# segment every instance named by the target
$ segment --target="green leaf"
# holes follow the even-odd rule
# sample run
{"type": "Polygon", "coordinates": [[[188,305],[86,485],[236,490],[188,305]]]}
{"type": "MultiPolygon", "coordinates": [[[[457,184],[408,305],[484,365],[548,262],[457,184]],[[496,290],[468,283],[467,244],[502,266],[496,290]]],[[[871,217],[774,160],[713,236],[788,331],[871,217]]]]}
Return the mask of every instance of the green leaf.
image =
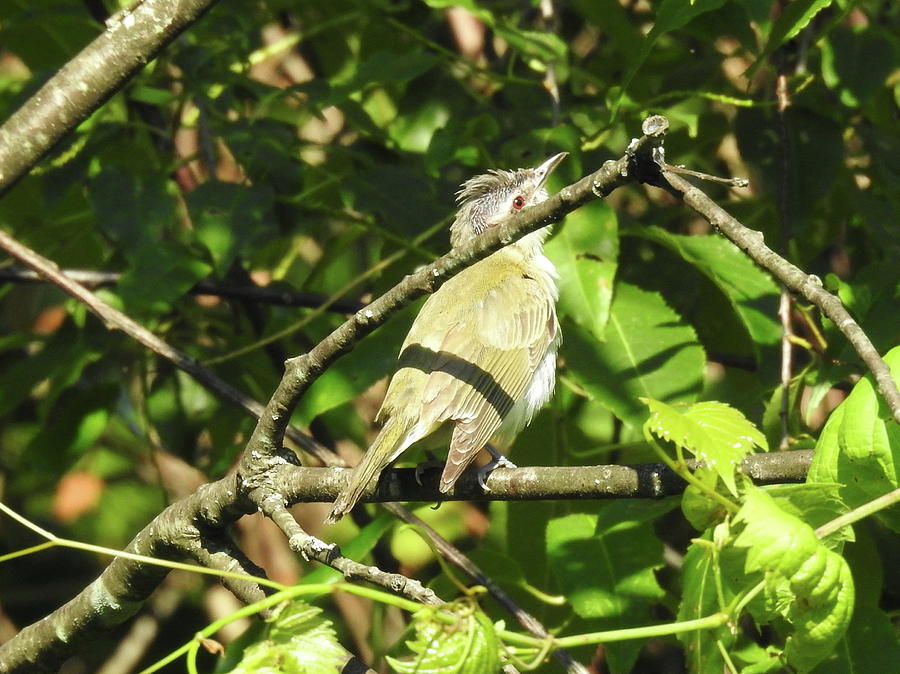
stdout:
{"type": "Polygon", "coordinates": [[[777,344],[781,337],[781,327],[776,318],[779,294],[778,287],[769,275],[752,262],[749,257],[728,240],[718,235],[698,236],[687,236],[674,234],[656,226],[633,229],[633,234],[656,242],[672,250],[712,281],[725,295],[750,335],[758,359],[761,346],[777,344]]]}
{"type": "Polygon", "coordinates": [[[434,608],[423,609],[413,616],[414,638],[405,643],[415,656],[402,660],[387,655],[386,660],[393,670],[401,674],[488,674],[498,671],[501,666],[499,644],[493,622],[467,598],[441,608],[442,611],[456,613],[459,619],[455,625],[448,625],[434,618],[434,608]]]}
{"type": "Polygon", "coordinates": [[[380,83],[403,84],[423,74],[434,67],[439,61],[438,56],[421,50],[408,53],[388,51],[378,51],[367,55],[364,60],[357,61],[358,66],[349,78],[337,78],[332,82],[334,86],[329,94],[318,102],[323,107],[338,104],[356,92],[367,89],[380,83]]]}
{"type": "Polygon", "coordinates": [[[545,246],[545,253],[559,271],[559,285],[560,295],[558,305],[560,315],[568,316],[599,340],[604,338],[612,297],[613,282],[616,271],[616,218],[614,212],[604,201],[593,201],[569,215],[563,228],[545,246]]]}
{"type": "Polygon", "coordinates": [[[249,185],[213,181],[202,184],[188,196],[187,202],[197,237],[208,249],[218,271],[224,273],[241,250],[271,233],[272,221],[273,193],[267,185],[249,185]]]}
{"type": "Polygon", "coordinates": [[[292,674],[329,674],[341,670],[348,659],[349,655],[340,644],[330,621],[321,616],[322,610],[298,600],[294,600],[279,611],[268,623],[264,632],[264,638],[245,648],[238,664],[228,671],[232,674],[257,674],[265,672],[292,674]]]}
{"type": "Polygon", "coordinates": [[[620,281],[616,287],[606,331],[606,343],[600,344],[586,331],[571,323],[564,328],[563,356],[574,378],[590,395],[624,421],[637,429],[647,417],[647,411],[637,398],[645,397],[672,403],[694,401],[702,386],[705,358],[703,350],[697,342],[696,334],[665,302],[658,293],[649,292],[620,281]]]}
{"type": "Polygon", "coordinates": [[[816,674],[837,674],[893,671],[900,660],[900,643],[889,616],[879,605],[884,587],[884,570],[882,560],[884,553],[879,550],[870,532],[866,527],[861,527],[862,534],[854,545],[846,547],[845,556],[852,571],[856,586],[856,604],[850,626],[831,656],[815,668],[816,674]]]}
{"type": "Polygon", "coordinates": [[[574,514],[554,519],[548,523],[546,535],[547,552],[554,572],[575,612],[583,618],[609,618],[622,616],[659,600],[664,594],[653,571],[661,566],[661,544],[646,523],[676,506],[674,501],[638,505],[624,502],[605,505],[600,509],[600,515],[574,514]]]}
{"type": "Polygon", "coordinates": [[[29,2],[25,3],[3,2],[0,11],[0,41],[9,52],[22,59],[32,71],[41,73],[49,69],[57,69],[96,36],[97,28],[85,7],[72,3],[29,2]]]}
{"type": "MultiPolygon", "coordinates": [[[[849,511],[849,507],[840,496],[842,485],[829,483],[817,483],[809,482],[805,484],[783,484],[767,486],[766,493],[771,496],[780,509],[802,520],[815,529],[849,511]]],[[[827,538],[824,542],[831,549],[840,552],[843,542],[855,540],[852,527],[847,526],[827,538]]]]}
{"type": "Polygon", "coordinates": [[[768,446],[764,435],[739,411],[726,404],[714,401],[695,403],[681,411],[658,401],[641,398],[650,409],[651,414],[646,423],[646,428],[656,436],[692,453],[695,457],[705,462],[708,468],[718,474],[733,495],[738,495],[734,475],[742,459],[757,446],[768,452],[768,446]]]}
{"type": "Polygon", "coordinates": [[[735,523],[744,523],[744,529],[735,540],[735,546],[747,549],[746,572],[762,571],[766,573],[767,587],[780,595],[780,612],[794,628],[785,643],[784,656],[792,666],[802,671],[808,671],[828,655],[847,630],[854,606],[854,587],[852,575],[845,559],[822,544],[811,527],[800,519],[781,510],[763,489],[749,489],[746,494],[744,505],[735,517],[735,523]]]}
{"type": "Polygon", "coordinates": [[[638,56],[629,62],[629,67],[621,81],[621,95],[614,103],[614,110],[618,108],[625,98],[625,94],[632,80],[649,56],[660,37],[684,26],[696,17],[709,11],[717,9],[723,5],[726,0],[706,0],[702,2],[692,2],[688,0],[662,0],[656,13],[654,25],[650,32],[643,40],[638,56]]]}
{"type": "Polygon", "coordinates": [[[880,87],[890,72],[896,58],[883,57],[893,51],[893,44],[873,30],[862,30],[839,27],[830,33],[822,48],[822,71],[824,80],[831,89],[837,91],[843,104],[852,107],[858,107],[864,104],[880,87]]]}
{"type": "Polygon", "coordinates": [[[475,0],[423,0],[424,4],[436,9],[445,9],[453,7],[461,7],[473,14],[489,26],[493,26],[495,22],[493,14],[487,9],[481,6],[481,4],[475,0]]]}
{"type": "MultiPolygon", "coordinates": [[[[718,589],[719,583],[717,578],[720,573],[716,551],[711,543],[712,535],[706,534],[702,543],[696,541],[690,545],[684,558],[682,568],[682,584],[683,588],[677,618],[680,622],[707,617],[721,609],[720,600],[723,606],[732,599],[733,591],[719,598],[718,589]]],[[[715,672],[724,671],[724,662],[716,641],[723,641],[723,645],[730,646],[734,641],[734,637],[726,627],[715,631],[707,630],[696,630],[679,634],[678,639],[685,647],[688,670],[693,673],[715,672]]],[[[729,590],[728,586],[724,585],[723,590],[729,590]]]]}
{"type": "Polygon", "coordinates": [[[776,21],[770,32],[764,49],[753,65],[748,69],[746,76],[751,79],[753,74],[765,63],[773,52],[787,41],[797,36],[819,12],[832,4],[833,0],[795,0],[785,5],[781,14],[776,21]]]}
{"type": "MultiPolygon", "coordinates": [[[[733,124],[742,156],[754,164],[759,176],[759,185],[766,187],[764,193],[773,201],[786,186],[792,196],[783,215],[794,224],[795,233],[802,233],[816,214],[817,201],[832,197],[836,180],[844,166],[845,150],[841,126],[818,109],[791,105],[784,113],[785,136],[775,132],[776,118],[774,112],[760,108],[739,108],[733,124]],[[786,167],[781,160],[788,152],[792,159],[786,167]],[[810,166],[816,166],[815,173],[805,169],[810,166]]],[[[755,225],[769,237],[778,235],[777,219],[764,218],[755,225]]]]}
{"type": "MultiPolygon", "coordinates": [[[[898,484],[898,468],[900,464],[900,430],[877,391],[872,374],[868,374],[856,384],[848,397],[833,411],[821,433],[816,446],[816,452],[807,478],[807,482],[831,482],[844,484],[839,494],[849,507],[854,508],[896,488],[898,484]]],[[[900,347],[895,347],[883,357],[891,369],[895,382],[900,381],[900,347]]],[[[900,514],[894,508],[879,512],[877,516],[895,531],[900,531],[900,514]]]]}
{"type": "Polygon", "coordinates": [[[169,311],[173,302],[186,294],[189,289],[211,272],[212,268],[208,263],[193,257],[184,247],[168,242],[144,245],[132,255],[133,267],[122,275],[118,288],[122,301],[129,313],[146,314],[159,314],[169,311]]]}
{"type": "Polygon", "coordinates": [[[500,24],[495,27],[498,35],[507,41],[511,47],[527,58],[536,58],[545,61],[565,60],[568,50],[566,43],[558,36],[552,33],[532,30],[527,30],[511,25],[500,24]]]}
{"type": "Polygon", "coordinates": [[[103,357],[103,353],[76,335],[70,326],[66,326],[38,348],[33,349],[27,358],[17,357],[0,372],[0,415],[6,414],[32,395],[34,387],[44,380],[48,382],[48,388],[41,397],[42,407],[48,409],[59,394],[80,378],[85,367],[103,357]]]}
{"type": "Polygon", "coordinates": [[[119,166],[111,166],[102,170],[90,183],[90,194],[99,228],[118,245],[129,259],[133,259],[145,249],[158,244],[162,233],[173,226],[177,221],[175,201],[167,191],[166,179],[163,175],[138,173],[132,166],[126,169],[119,166]]]}

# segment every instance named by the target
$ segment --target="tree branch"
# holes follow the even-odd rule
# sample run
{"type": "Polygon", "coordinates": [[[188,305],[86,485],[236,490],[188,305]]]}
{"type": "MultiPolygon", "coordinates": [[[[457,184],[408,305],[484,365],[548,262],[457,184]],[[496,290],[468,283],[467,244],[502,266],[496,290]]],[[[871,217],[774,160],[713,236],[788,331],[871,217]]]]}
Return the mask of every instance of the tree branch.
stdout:
{"type": "MultiPolygon", "coordinates": [[[[170,569],[116,557],[98,578],[67,603],[38,622],[24,628],[12,639],[0,646],[0,671],[29,673],[54,670],[84,641],[96,637],[131,617],[165,577],[170,569]]],[[[135,536],[126,549],[127,552],[163,559],[171,559],[183,556],[174,541],[200,540],[201,534],[198,524],[221,529],[229,522],[254,509],[252,503],[235,504],[236,485],[234,475],[204,486],[191,495],[169,506],[135,536]]]]}
{"type": "MultiPolygon", "coordinates": [[[[100,318],[107,326],[120,330],[150,350],[192,376],[196,381],[216,395],[257,417],[263,412],[263,405],[229,384],[184,352],[170,345],[122,312],[109,305],[81,284],[66,276],[55,263],[22,244],[0,229],[0,248],[50,282],[83,304],[100,318]]],[[[287,437],[327,465],[344,465],[342,461],[307,435],[295,429],[290,429],[287,437]]]]}
{"type": "MultiPolygon", "coordinates": [[[[187,291],[190,295],[207,295],[262,304],[301,308],[314,308],[324,305],[331,298],[321,293],[295,291],[284,288],[229,284],[215,281],[201,281],[187,291]]],[[[87,270],[68,269],[59,271],[66,277],[91,290],[118,285],[123,274],[117,272],[87,270]]],[[[46,279],[34,270],[6,267],[0,269],[0,283],[46,283],[46,279]]],[[[351,299],[337,299],[328,303],[327,310],[338,313],[348,314],[356,312],[365,305],[361,302],[351,299]]]]}
{"type": "Polygon", "coordinates": [[[692,184],[671,171],[664,171],[663,175],[671,191],[680,196],[684,202],[698,212],[761,267],[766,270],[792,291],[801,295],[816,306],[831,320],[846,337],[874,376],[878,390],[888,405],[894,419],[900,424],[900,393],[888,367],[864,332],[844,307],[840,299],[823,289],[821,280],[815,276],[807,274],[777,254],[765,245],[762,233],[747,228],[692,184]]]}
{"type": "Polygon", "coordinates": [[[106,23],[106,29],[53,76],[0,127],[0,197],[22,177],[60,140],[123,86],[130,76],[142,68],[163,48],[201,16],[216,0],[140,0],[137,4],[112,16],[106,23]]]}
{"type": "MultiPolygon", "coordinates": [[[[392,469],[385,470],[377,483],[369,486],[363,494],[362,502],[392,502],[497,501],[586,500],[632,498],[659,498],[681,494],[686,483],[663,463],[634,465],[552,466],[501,468],[494,470],[486,480],[488,491],[479,486],[476,469],[471,469],[464,474],[449,493],[441,493],[438,488],[441,466],[392,469]]],[[[283,496],[287,504],[306,502],[332,501],[346,485],[350,471],[343,468],[321,468],[286,466],[272,474],[272,487],[283,496]]],[[[758,484],[803,482],[814,454],[812,450],[793,450],[749,455],[741,462],[740,471],[758,484]]],[[[703,466],[701,461],[687,461],[690,470],[703,466]]]]}

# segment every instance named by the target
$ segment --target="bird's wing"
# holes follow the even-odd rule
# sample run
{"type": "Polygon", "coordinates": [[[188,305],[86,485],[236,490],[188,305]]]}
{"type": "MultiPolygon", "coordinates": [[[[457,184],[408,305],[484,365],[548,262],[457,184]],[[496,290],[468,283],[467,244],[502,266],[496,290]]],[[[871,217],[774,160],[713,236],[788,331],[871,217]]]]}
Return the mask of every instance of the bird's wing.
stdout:
{"type": "Polygon", "coordinates": [[[442,491],[449,489],[467,466],[497,430],[513,405],[523,394],[558,330],[552,297],[538,281],[518,273],[508,275],[498,284],[491,288],[469,314],[461,315],[445,334],[438,350],[420,347],[419,367],[430,350],[429,374],[422,393],[422,416],[438,422],[453,420],[456,424],[441,484],[442,491]]]}

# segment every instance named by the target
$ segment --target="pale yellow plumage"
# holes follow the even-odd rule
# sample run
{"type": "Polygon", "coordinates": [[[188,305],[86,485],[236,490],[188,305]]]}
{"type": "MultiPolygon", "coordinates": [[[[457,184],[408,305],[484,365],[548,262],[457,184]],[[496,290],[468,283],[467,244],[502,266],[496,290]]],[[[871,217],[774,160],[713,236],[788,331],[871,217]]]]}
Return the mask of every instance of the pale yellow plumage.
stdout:
{"type": "MultiPolygon", "coordinates": [[[[385,425],[352,475],[350,485],[338,497],[328,519],[334,522],[353,507],[368,484],[412,443],[428,435],[444,423],[454,423],[448,458],[439,488],[446,493],[481,450],[490,440],[510,441],[552,393],[559,328],[554,307],[557,295],[553,265],[540,252],[546,229],[534,233],[476,263],[448,281],[424,303],[401,349],[397,371],[392,379],[377,419],[385,425]]],[[[453,228],[454,245],[459,245],[504,215],[519,208],[517,198],[532,204],[547,198],[542,183],[564,155],[556,155],[539,168],[490,174],[468,181],[461,193],[464,202],[453,228]]]]}

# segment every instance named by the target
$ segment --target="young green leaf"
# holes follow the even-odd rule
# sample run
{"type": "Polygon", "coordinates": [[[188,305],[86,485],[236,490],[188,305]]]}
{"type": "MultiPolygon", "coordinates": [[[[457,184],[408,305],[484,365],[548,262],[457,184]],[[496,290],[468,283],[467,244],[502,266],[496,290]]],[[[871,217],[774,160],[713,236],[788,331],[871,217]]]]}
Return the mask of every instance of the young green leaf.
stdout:
{"type": "Polygon", "coordinates": [[[800,671],[808,671],[827,656],[846,631],[851,619],[854,602],[854,583],[845,559],[822,544],[811,527],[802,520],[781,510],[763,489],[752,489],[747,492],[743,506],[735,518],[735,523],[744,523],[744,529],[735,540],[735,546],[747,549],[745,571],[750,572],[762,571],[766,573],[767,591],[778,596],[778,611],[794,628],[785,645],[784,656],[789,664],[800,671]]]}
{"type": "Polygon", "coordinates": [[[487,674],[498,671],[500,667],[499,644],[492,621],[471,601],[462,600],[451,606],[440,607],[442,611],[452,611],[460,618],[455,625],[449,625],[435,619],[433,608],[424,609],[413,616],[415,638],[405,642],[415,656],[402,660],[388,656],[387,660],[392,669],[400,674],[487,674]]]}
{"type": "MultiPolygon", "coordinates": [[[[897,487],[900,464],[900,428],[891,418],[874,385],[873,378],[870,373],[856,384],[850,394],[832,413],[817,442],[815,455],[807,479],[811,482],[830,482],[843,484],[840,495],[850,508],[856,507],[897,487]]],[[[895,381],[900,381],[900,347],[895,347],[883,357],[892,370],[895,381]]],[[[896,531],[900,531],[900,513],[889,509],[878,514],[879,518],[896,531]]]]}
{"type": "Polygon", "coordinates": [[[231,670],[229,674],[247,674],[263,672],[303,672],[307,674],[326,674],[341,670],[350,656],[337,641],[336,634],[330,622],[321,616],[321,609],[296,600],[279,611],[266,627],[264,638],[244,649],[239,663],[231,670]]]}
{"type": "Polygon", "coordinates": [[[767,451],[768,447],[764,435],[737,410],[723,403],[712,401],[696,403],[680,410],[655,400],[640,398],[650,408],[651,414],[646,423],[647,429],[656,436],[690,452],[718,474],[733,495],[737,495],[734,473],[741,460],[757,446],[767,451]]]}
{"type": "Polygon", "coordinates": [[[664,594],[653,571],[660,567],[661,546],[647,522],[673,507],[673,503],[662,502],[639,507],[632,503],[615,503],[604,506],[600,515],[574,514],[552,520],[548,525],[546,535],[548,556],[553,570],[575,612],[583,618],[611,618],[631,612],[636,607],[658,601],[664,594]]]}

